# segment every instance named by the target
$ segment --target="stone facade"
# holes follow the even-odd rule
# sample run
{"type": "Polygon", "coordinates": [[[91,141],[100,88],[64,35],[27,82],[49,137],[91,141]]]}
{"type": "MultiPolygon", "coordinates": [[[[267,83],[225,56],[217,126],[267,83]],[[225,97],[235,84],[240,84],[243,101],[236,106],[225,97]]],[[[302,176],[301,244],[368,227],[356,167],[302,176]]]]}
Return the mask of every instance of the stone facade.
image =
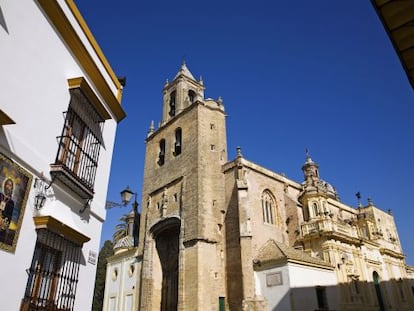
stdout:
{"type": "Polygon", "coordinates": [[[245,159],[239,148],[235,160],[228,161],[224,107],[221,99],[205,99],[203,81],[195,79],[184,63],[171,83],[166,83],[163,90],[162,119],[158,128],[151,126],[146,142],[146,154],[142,198],[142,212],[137,256],[140,275],[136,288],[139,310],[314,310],[318,309],[353,310],[411,310],[414,305],[412,286],[409,282],[413,272],[408,273],[392,214],[376,208],[372,203],[354,208],[341,203],[334,188],[320,178],[319,167],[308,155],[303,166],[304,181],[300,184],[245,159]]]}
{"type": "Polygon", "coordinates": [[[226,150],[225,115],[223,107],[219,101],[205,100],[202,81],[196,81],[184,65],[171,84],[166,84],[164,91],[163,117],[160,128],[154,132],[150,132],[146,142],[146,154],[143,191],[143,211],[140,235],[139,252],[142,256],[142,268],[145,273],[140,290],[145,293],[146,300],[141,299],[140,305],[142,310],[156,310],[167,294],[162,292],[164,282],[171,283],[177,297],[166,302],[165,310],[178,306],[182,309],[201,309],[202,306],[215,304],[218,296],[224,295],[224,280],[222,260],[220,254],[221,234],[218,227],[224,208],[224,176],[222,172],[222,166],[227,160],[226,150]],[[170,258],[170,251],[166,245],[173,243],[169,238],[178,240],[178,250],[177,258],[170,258]],[[170,230],[178,235],[174,237],[169,235],[164,246],[157,237],[170,230]],[[176,267],[169,267],[170,261],[177,261],[176,267]],[[165,279],[166,274],[170,274],[170,279],[165,279]],[[166,258],[158,256],[165,253],[166,258]],[[197,274],[197,282],[193,281],[197,274]]]}

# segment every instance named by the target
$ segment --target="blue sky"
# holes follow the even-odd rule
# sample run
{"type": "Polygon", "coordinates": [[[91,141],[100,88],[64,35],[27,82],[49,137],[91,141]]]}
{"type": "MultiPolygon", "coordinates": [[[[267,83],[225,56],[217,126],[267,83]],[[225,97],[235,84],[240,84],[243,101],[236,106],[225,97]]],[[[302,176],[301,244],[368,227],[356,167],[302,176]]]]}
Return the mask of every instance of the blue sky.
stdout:
{"type": "MultiPolygon", "coordinates": [[[[206,98],[222,96],[227,114],[227,132],[229,159],[234,159],[237,145],[241,147],[245,158],[299,182],[303,180],[301,167],[305,159],[305,149],[309,148],[314,161],[320,165],[321,177],[335,186],[343,203],[357,206],[356,192],[360,191],[364,205],[371,196],[375,205],[384,210],[392,209],[408,264],[414,265],[414,245],[411,239],[413,232],[414,207],[410,195],[414,189],[412,156],[414,152],[414,91],[410,86],[397,56],[370,2],[361,0],[341,1],[324,0],[316,1],[161,1],[78,1],[76,3],[117,75],[128,77],[122,104],[128,116],[119,124],[110,178],[108,200],[120,201],[119,192],[128,185],[137,192],[140,201],[145,148],[144,142],[151,120],[157,124],[161,117],[162,88],[166,79],[172,80],[184,59],[195,77],[202,76],[206,87],[206,98]]],[[[103,230],[102,241],[110,239],[118,218],[129,209],[109,209],[103,230]]]]}

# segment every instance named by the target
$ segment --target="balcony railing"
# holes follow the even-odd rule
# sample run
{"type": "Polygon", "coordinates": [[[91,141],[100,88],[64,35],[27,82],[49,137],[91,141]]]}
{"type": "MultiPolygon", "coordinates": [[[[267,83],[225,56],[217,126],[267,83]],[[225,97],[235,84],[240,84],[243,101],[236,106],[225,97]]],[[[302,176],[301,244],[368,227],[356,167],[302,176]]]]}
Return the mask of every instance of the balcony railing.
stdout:
{"type": "Polygon", "coordinates": [[[328,232],[335,232],[354,238],[359,238],[357,228],[348,224],[345,224],[326,218],[323,219],[316,219],[312,221],[305,223],[301,225],[302,233],[303,236],[312,235],[312,234],[328,232]]]}

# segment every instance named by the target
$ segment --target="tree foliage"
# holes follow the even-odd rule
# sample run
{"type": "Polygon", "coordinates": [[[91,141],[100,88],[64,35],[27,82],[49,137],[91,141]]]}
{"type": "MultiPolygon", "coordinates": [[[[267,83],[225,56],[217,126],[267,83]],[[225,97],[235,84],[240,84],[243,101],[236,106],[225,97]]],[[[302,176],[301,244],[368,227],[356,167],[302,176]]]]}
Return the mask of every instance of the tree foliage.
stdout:
{"type": "Polygon", "coordinates": [[[113,243],[116,244],[116,242],[125,237],[128,235],[128,214],[124,215],[119,218],[120,223],[115,226],[115,231],[112,237],[113,239],[113,243]]]}
{"type": "Polygon", "coordinates": [[[107,262],[107,258],[114,254],[112,241],[106,240],[104,244],[99,253],[97,266],[97,270],[95,282],[94,294],[93,298],[92,311],[101,311],[103,307],[104,294],[105,288],[106,270],[107,262]]]}

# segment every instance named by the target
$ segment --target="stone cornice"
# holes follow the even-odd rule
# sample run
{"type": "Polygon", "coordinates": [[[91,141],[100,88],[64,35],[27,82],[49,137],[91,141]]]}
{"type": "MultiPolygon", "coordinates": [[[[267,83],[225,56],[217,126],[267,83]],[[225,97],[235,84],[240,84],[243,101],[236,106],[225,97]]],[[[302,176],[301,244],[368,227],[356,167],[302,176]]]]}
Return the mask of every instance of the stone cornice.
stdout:
{"type": "Polygon", "coordinates": [[[405,257],[405,255],[386,248],[379,248],[379,252],[383,255],[386,255],[400,259],[404,259],[405,257]]]}
{"type": "Polygon", "coordinates": [[[277,181],[287,184],[292,187],[298,190],[302,190],[302,185],[280,174],[274,172],[270,170],[243,158],[240,159],[238,158],[228,162],[223,165],[222,170],[224,174],[236,167],[242,165],[243,167],[248,168],[258,173],[266,176],[277,181]]]}

